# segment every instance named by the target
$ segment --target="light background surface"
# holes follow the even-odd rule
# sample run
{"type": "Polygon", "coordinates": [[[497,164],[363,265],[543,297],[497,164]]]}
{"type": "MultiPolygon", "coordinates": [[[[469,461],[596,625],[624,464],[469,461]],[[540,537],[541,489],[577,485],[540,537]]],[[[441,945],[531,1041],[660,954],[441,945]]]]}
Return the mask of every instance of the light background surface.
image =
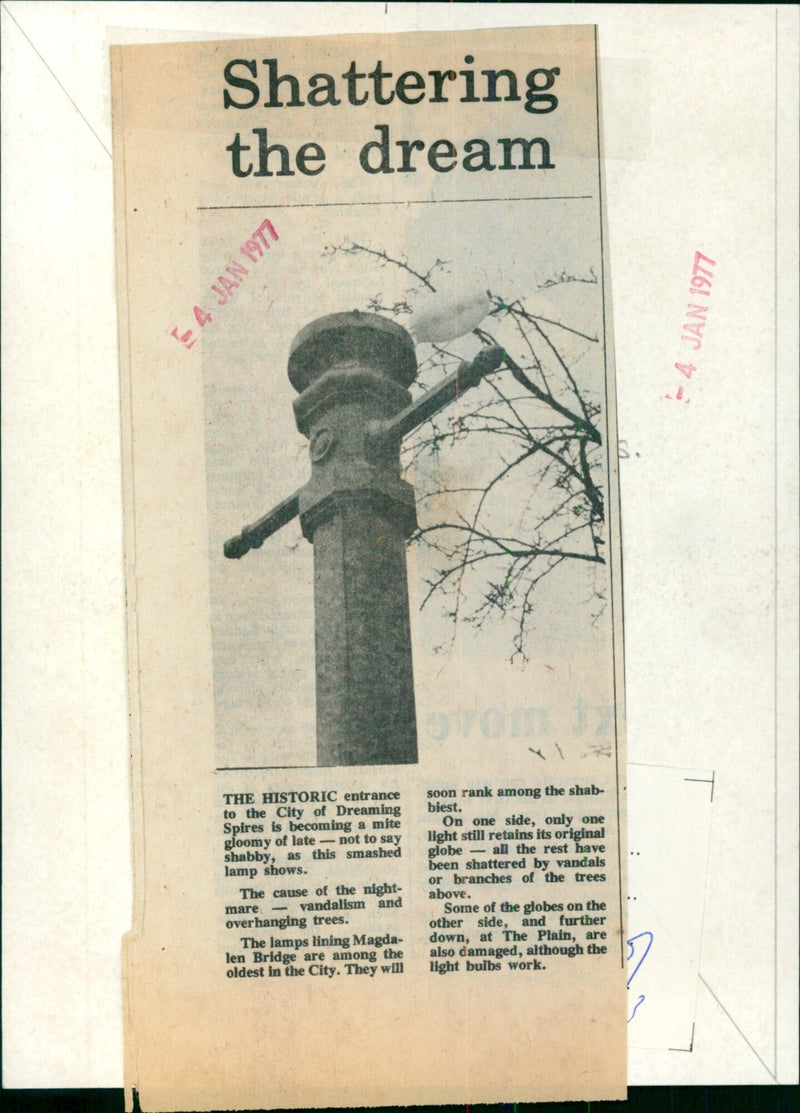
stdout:
{"type": "Polygon", "coordinates": [[[796,1081],[796,531],[797,13],[794,9],[567,5],[80,3],[8,3],[2,9],[4,52],[4,498],[3,517],[4,659],[4,1086],[121,1086],[120,938],[130,923],[130,858],[120,464],[108,48],[110,42],[193,38],[588,22],[599,23],[620,430],[629,457],[622,462],[629,758],[634,762],[714,771],[715,781],[692,1051],[631,1050],[630,1083],[767,1083],[796,1081]],[[716,259],[708,328],[686,405],[664,398],[681,382],[672,365],[686,353],[679,341],[695,250],[716,259]]]}

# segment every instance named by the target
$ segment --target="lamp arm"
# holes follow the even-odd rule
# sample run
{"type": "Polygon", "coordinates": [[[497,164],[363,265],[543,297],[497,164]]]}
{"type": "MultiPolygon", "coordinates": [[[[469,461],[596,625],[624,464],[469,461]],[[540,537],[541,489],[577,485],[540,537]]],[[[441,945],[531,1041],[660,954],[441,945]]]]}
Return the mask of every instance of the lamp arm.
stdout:
{"type": "Polygon", "coordinates": [[[370,423],[366,430],[367,449],[374,452],[380,451],[390,443],[399,440],[468,390],[480,383],[484,377],[498,370],[505,359],[504,349],[498,346],[484,348],[472,361],[460,363],[457,369],[412,404],[388,420],[370,423]]]}
{"type": "MultiPolygon", "coordinates": [[[[370,422],[365,431],[367,453],[377,453],[386,449],[391,442],[397,441],[469,389],[479,384],[485,376],[499,369],[505,357],[504,349],[495,346],[483,349],[471,362],[461,362],[458,368],[414,403],[389,420],[370,422]]],[[[267,538],[298,516],[300,491],[296,491],[276,505],[263,517],[242,529],[241,533],[225,542],[223,547],[224,555],[230,559],[239,559],[252,549],[259,548],[267,538]]]]}

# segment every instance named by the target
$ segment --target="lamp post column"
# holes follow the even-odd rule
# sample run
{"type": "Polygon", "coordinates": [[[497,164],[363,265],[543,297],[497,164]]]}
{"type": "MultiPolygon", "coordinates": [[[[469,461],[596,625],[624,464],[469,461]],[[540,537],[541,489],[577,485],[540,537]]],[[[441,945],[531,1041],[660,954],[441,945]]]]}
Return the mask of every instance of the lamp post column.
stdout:
{"type": "Polygon", "coordinates": [[[378,440],[368,437],[368,427],[387,421],[412,403],[408,388],[418,370],[411,336],[396,323],[371,314],[355,312],[329,315],[302,329],[293,342],[289,360],[289,380],[300,393],[294,404],[297,427],[309,440],[311,480],[299,493],[300,522],[304,536],[314,544],[318,766],[416,763],[417,747],[405,542],[416,526],[414,490],[400,475],[400,437],[378,440]]]}

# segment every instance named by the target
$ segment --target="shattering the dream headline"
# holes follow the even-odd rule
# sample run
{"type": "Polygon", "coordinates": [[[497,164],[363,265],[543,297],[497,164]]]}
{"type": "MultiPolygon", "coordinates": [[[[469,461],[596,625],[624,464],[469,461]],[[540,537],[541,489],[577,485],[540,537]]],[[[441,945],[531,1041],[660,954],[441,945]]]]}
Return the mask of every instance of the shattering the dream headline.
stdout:
{"type": "MultiPolygon", "coordinates": [[[[558,97],[551,91],[560,72],[559,67],[531,69],[521,82],[512,69],[458,70],[405,71],[396,77],[378,60],[370,72],[358,72],[355,60],[339,78],[323,72],[310,75],[301,91],[301,79],[290,73],[280,73],[277,59],[262,59],[260,72],[257,60],[237,58],[224,65],[223,105],[225,109],[333,107],[346,103],[357,106],[373,103],[383,107],[396,100],[405,105],[416,105],[426,100],[431,104],[445,104],[454,101],[464,104],[524,101],[524,112],[539,115],[553,112],[558,106],[558,97]]],[[[365,142],[358,155],[361,167],[366,174],[415,173],[425,162],[434,172],[447,173],[459,166],[467,172],[526,169],[554,169],[548,140],[542,137],[497,138],[493,143],[481,137],[465,140],[461,153],[450,140],[441,138],[428,145],[420,139],[391,138],[389,124],[374,124],[378,137],[365,142]]],[[[294,154],[281,142],[271,142],[267,127],[257,127],[244,140],[238,131],[226,151],[230,152],[232,174],[238,178],[305,175],[316,176],[325,169],[326,152],[316,140],[302,144],[294,154]]],[[[463,60],[470,67],[475,58],[468,53],[463,60]]]]}

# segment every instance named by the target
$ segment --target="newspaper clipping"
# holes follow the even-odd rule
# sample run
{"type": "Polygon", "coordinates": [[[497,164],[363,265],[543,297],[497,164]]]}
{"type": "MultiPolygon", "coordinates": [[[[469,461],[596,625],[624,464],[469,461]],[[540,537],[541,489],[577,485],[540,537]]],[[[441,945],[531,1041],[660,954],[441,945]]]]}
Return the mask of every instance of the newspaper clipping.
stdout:
{"type": "Polygon", "coordinates": [[[624,1098],[626,1073],[624,747],[617,457],[607,241],[604,233],[597,35],[593,27],[116,46],[112,59],[125,488],[135,881],[134,925],[124,944],[127,1103],[148,1110],[311,1107],[624,1098]]]}

